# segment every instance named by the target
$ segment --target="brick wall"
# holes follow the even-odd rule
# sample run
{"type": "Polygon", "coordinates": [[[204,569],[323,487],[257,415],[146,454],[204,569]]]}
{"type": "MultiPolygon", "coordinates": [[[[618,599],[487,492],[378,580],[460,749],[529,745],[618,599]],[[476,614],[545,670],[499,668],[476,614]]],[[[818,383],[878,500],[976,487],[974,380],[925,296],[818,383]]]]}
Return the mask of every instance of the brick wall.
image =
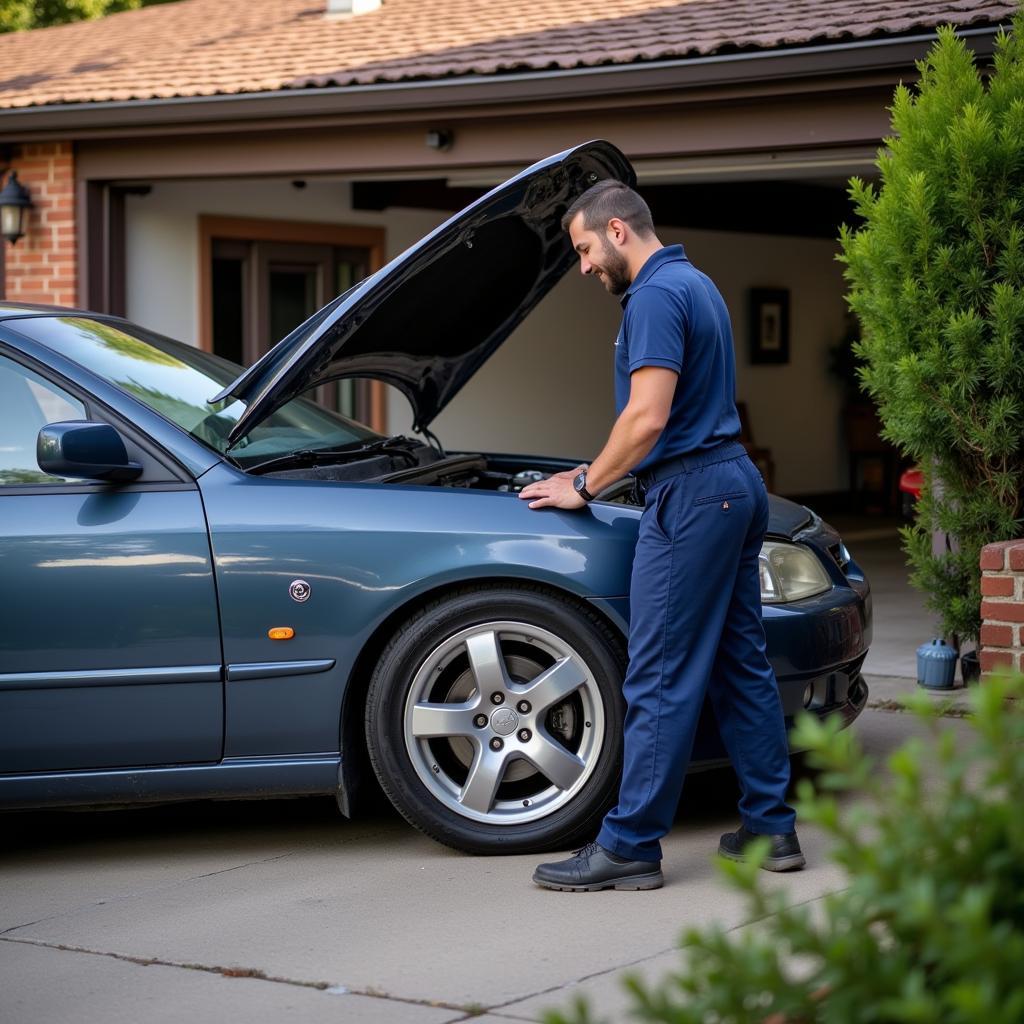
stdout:
{"type": "Polygon", "coordinates": [[[18,180],[30,190],[32,203],[25,235],[14,245],[0,238],[5,248],[4,286],[5,297],[13,300],[64,305],[76,305],[76,247],[74,161],[72,144],[67,142],[25,144],[15,148],[9,165],[18,172],[18,180]]]}
{"type": "Polygon", "coordinates": [[[1024,539],[987,545],[982,550],[980,562],[981,571],[982,615],[980,662],[983,673],[1006,667],[1024,671],[1024,539]]]}

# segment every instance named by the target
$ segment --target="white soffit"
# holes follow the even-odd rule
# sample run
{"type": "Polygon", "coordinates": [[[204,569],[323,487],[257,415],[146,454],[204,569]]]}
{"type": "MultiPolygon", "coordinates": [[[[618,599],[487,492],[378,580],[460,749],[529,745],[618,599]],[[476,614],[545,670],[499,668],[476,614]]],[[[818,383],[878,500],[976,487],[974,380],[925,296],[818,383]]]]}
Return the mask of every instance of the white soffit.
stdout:
{"type": "Polygon", "coordinates": [[[872,176],[875,172],[876,147],[853,150],[849,149],[833,150],[765,152],[737,155],[660,160],[632,160],[640,185],[702,183],[753,180],[800,180],[845,179],[852,175],[872,176]]]}
{"type": "MultiPolygon", "coordinates": [[[[810,183],[843,182],[853,175],[872,177],[876,172],[877,147],[845,149],[805,151],[769,151],[736,155],[651,159],[631,159],[641,187],[645,185],[716,183],[733,181],[800,180],[810,183]]],[[[447,184],[452,187],[494,187],[524,168],[518,166],[507,165],[448,172],[447,184]]]]}

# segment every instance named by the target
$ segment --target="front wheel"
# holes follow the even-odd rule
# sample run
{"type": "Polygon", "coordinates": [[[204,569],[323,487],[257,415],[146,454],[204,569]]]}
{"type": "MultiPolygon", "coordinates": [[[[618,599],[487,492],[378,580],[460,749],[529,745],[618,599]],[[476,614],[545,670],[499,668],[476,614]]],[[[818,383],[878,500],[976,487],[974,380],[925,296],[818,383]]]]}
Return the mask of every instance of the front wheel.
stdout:
{"type": "Polygon", "coordinates": [[[623,655],[621,639],[592,608],[527,586],[496,590],[462,590],[426,606],[402,627],[383,653],[370,683],[366,708],[367,744],[376,775],[392,803],[410,822],[441,843],[472,853],[521,853],[564,847],[596,833],[602,816],[615,798],[621,764],[623,655]]]}

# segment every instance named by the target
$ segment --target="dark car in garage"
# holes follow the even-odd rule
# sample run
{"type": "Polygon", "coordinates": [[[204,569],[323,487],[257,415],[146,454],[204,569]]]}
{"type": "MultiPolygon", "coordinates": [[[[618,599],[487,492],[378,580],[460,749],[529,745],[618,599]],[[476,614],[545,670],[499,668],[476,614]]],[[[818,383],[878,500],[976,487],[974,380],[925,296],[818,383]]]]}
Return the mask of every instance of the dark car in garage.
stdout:
{"type": "MultiPolygon", "coordinates": [[[[590,834],[615,794],[619,770],[629,573],[640,511],[631,479],[619,481],[581,512],[530,511],[516,493],[537,476],[573,467],[574,459],[447,450],[428,428],[438,414],[575,261],[558,219],[575,197],[600,177],[634,181],[630,163],[610,144],[597,141],[546,159],[490,192],[298,327],[248,370],[119,318],[84,311],[3,304],[0,314],[0,807],[15,808],[333,793],[348,814],[373,774],[402,815],[436,839],[463,850],[485,853],[551,849],[590,834]],[[310,400],[318,387],[346,377],[383,379],[409,397],[418,438],[384,437],[310,400]]],[[[768,646],[787,717],[804,709],[853,721],[867,700],[860,669],[871,639],[869,586],[836,532],[804,506],[772,497],[769,534],[761,554],[761,587],[768,646]]],[[[693,769],[719,763],[724,754],[710,718],[699,736],[693,769]]]]}

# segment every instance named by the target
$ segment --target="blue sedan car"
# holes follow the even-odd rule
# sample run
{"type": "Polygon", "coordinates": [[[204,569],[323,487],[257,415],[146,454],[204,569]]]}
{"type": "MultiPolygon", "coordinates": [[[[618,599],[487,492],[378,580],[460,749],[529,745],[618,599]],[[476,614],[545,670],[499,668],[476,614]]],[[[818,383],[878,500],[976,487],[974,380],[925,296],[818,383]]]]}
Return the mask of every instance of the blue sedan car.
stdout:
{"type": "MultiPolygon", "coordinates": [[[[372,775],[406,819],[442,843],[477,853],[541,851],[590,835],[617,791],[629,572],[640,512],[630,479],[622,481],[581,512],[532,512],[515,495],[527,482],[575,463],[548,457],[446,451],[428,429],[432,419],[575,261],[558,219],[575,197],[599,177],[634,182],[632,168],[616,148],[598,141],[542,161],[477,201],[376,274],[333,301],[247,370],[113,316],[9,304],[0,309],[0,808],[333,793],[348,814],[372,775]],[[341,377],[377,377],[408,395],[421,439],[382,436],[302,396],[341,377]],[[453,278],[464,282],[453,304],[436,300],[453,278]]],[[[860,668],[870,641],[869,585],[834,531],[804,507],[773,497],[770,530],[761,558],[761,586],[769,648],[787,716],[805,708],[853,721],[867,699],[860,668]]],[[[719,763],[724,753],[710,717],[701,730],[693,768],[719,763]]]]}

